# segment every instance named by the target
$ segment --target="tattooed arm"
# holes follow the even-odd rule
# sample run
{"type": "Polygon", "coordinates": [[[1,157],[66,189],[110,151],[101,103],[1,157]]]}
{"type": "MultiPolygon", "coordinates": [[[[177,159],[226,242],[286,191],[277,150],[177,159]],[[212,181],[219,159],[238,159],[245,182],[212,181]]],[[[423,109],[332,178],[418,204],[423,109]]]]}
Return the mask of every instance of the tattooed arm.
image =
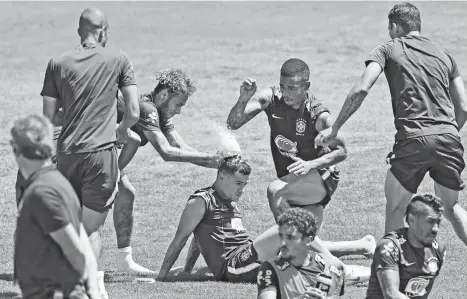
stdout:
{"type": "Polygon", "coordinates": [[[200,255],[201,254],[199,245],[195,237],[193,235],[192,241],[188,250],[188,251],[184,268],[185,273],[186,272],[191,272],[195,266],[196,262],[200,255]]]}
{"type": "Polygon", "coordinates": [[[371,62],[367,67],[361,78],[359,80],[353,87],[349,93],[339,114],[337,118],[332,127],[334,132],[338,132],[342,126],[358,109],[361,105],[363,101],[378,78],[382,71],[382,67],[377,62],[371,62]]]}
{"type": "Polygon", "coordinates": [[[162,281],[167,279],[167,275],[175,262],[178,258],[189,237],[203,218],[205,211],[205,203],[202,197],[194,197],[188,201],[182,214],[179,225],[173,240],[169,246],[157,278],[162,281]]]}
{"type": "Polygon", "coordinates": [[[264,89],[256,93],[256,82],[251,79],[246,79],[242,84],[240,88],[240,96],[237,102],[231,110],[228,117],[226,122],[229,129],[234,130],[238,129],[262,111],[263,111],[267,108],[271,101],[272,95],[272,91],[270,88],[264,89]]]}

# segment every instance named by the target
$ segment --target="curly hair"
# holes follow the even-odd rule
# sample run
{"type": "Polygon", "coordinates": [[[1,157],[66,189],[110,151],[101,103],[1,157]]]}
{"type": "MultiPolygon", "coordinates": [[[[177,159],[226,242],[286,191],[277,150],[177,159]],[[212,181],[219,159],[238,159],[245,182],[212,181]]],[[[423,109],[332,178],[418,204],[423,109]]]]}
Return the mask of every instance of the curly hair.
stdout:
{"type": "Polygon", "coordinates": [[[414,196],[409,203],[406,208],[405,217],[408,222],[408,214],[414,215],[418,215],[422,214],[425,210],[426,206],[431,207],[435,213],[443,213],[444,209],[443,204],[439,198],[428,193],[423,194],[419,194],[414,196]]]}
{"type": "Polygon", "coordinates": [[[312,212],[311,212],[302,208],[295,207],[297,208],[292,208],[288,209],[284,212],[278,217],[278,223],[279,227],[286,225],[293,226],[302,234],[303,238],[308,237],[315,237],[317,230],[316,224],[316,220],[312,212]]]}
{"type": "Polygon", "coordinates": [[[291,58],[286,61],[282,66],[280,72],[281,76],[288,78],[298,77],[302,79],[307,81],[309,80],[310,72],[308,65],[302,60],[297,58],[291,58]]]}
{"type": "Polygon", "coordinates": [[[26,158],[32,160],[44,160],[52,157],[53,147],[53,127],[49,119],[42,115],[35,114],[17,119],[11,129],[11,134],[12,138],[11,143],[16,154],[21,154],[26,158]]]}
{"type": "Polygon", "coordinates": [[[221,160],[218,167],[218,171],[221,172],[227,172],[232,174],[237,172],[237,171],[241,173],[241,174],[248,175],[251,173],[251,168],[249,164],[247,162],[241,155],[237,154],[232,156],[226,157],[221,160]]]}
{"type": "Polygon", "coordinates": [[[157,77],[158,83],[154,90],[154,94],[156,94],[160,91],[166,89],[171,93],[183,93],[190,96],[197,90],[192,79],[184,72],[180,69],[168,69],[160,72],[157,77]]]}
{"type": "Polygon", "coordinates": [[[389,22],[401,25],[405,33],[412,31],[421,31],[421,21],[420,12],[416,6],[410,3],[402,3],[400,4],[396,4],[391,10],[388,15],[389,22]]]}

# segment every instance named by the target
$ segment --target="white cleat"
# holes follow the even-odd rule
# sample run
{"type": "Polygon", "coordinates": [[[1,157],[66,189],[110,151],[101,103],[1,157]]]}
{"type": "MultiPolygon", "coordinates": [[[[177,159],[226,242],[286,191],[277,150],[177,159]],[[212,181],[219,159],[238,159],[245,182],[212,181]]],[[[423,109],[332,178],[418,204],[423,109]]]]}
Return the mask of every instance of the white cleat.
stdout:
{"type": "Polygon", "coordinates": [[[150,270],[140,265],[135,262],[130,258],[126,258],[126,259],[117,261],[117,270],[120,272],[125,272],[134,275],[156,275],[155,271],[150,270]]]}
{"type": "Polygon", "coordinates": [[[357,265],[345,265],[345,284],[348,285],[353,285],[364,282],[369,280],[371,274],[371,270],[369,267],[357,265]]]}

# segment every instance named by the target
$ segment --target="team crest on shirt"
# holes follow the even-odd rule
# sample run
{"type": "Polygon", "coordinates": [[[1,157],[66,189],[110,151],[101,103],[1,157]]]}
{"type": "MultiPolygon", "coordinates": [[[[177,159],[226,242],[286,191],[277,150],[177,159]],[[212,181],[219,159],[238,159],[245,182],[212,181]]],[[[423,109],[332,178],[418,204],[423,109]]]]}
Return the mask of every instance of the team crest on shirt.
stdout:
{"type": "Polygon", "coordinates": [[[435,275],[437,272],[439,268],[438,267],[438,259],[435,257],[431,257],[431,258],[427,260],[427,268],[431,275],[435,275]]]}
{"type": "Polygon", "coordinates": [[[301,118],[298,118],[296,121],[296,135],[298,135],[302,136],[306,129],[306,124],[307,124],[305,120],[301,118]]]}
{"type": "Polygon", "coordinates": [[[156,111],[152,111],[154,112],[151,112],[148,116],[146,120],[147,121],[153,124],[156,124],[157,125],[159,121],[159,117],[157,112],[156,111]]]}
{"type": "Polygon", "coordinates": [[[242,253],[240,256],[240,260],[244,262],[248,260],[248,258],[250,258],[252,254],[251,249],[250,247],[249,249],[243,252],[242,253]]]}
{"type": "Polygon", "coordinates": [[[274,140],[275,143],[280,152],[283,156],[290,157],[294,157],[297,155],[298,151],[297,146],[297,142],[293,142],[285,137],[281,135],[277,135],[274,140]]]}

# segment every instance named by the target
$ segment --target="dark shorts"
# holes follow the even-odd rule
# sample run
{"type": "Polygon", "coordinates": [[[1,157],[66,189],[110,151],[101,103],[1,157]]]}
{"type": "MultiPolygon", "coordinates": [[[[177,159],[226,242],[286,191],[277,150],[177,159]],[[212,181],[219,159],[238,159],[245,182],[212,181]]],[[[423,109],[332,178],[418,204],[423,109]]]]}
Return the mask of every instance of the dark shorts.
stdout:
{"type": "Polygon", "coordinates": [[[331,168],[318,169],[318,171],[322,178],[326,189],[328,193],[326,197],[318,204],[321,204],[324,208],[330,201],[332,196],[336,190],[337,189],[340,178],[340,173],[339,169],[335,166],[331,168]]]}
{"type": "Polygon", "coordinates": [[[223,280],[230,282],[249,283],[256,282],[259,269],[261,264],[258,261],[258,256],[256,251],[253,246],[253,243],[249,243],[238,247],[229,257],[227,261],[227,267],[224,275],[223,280]]]}
{"type": "Polygon", "coordinates": [[[447,188],[454,190],[464,190],[465,184],[461,177],[461,174],[465,166],[463,157],[464,149],[459,137],[452,134],[439,134],[437,135],[430,135],[407,139],[396,142],[393,147],[393,151],[388,155],[388,162],[391,166],[390,170],[402,186],[411,193],[416,193],[419,186],[427,172],[429,172],[434,181],[447,188]]]}
{"type": "Polygon", "coordinates": [[[27,287],[20,284],[22,294],[22,298],[27,299],[52,299],[56,298],[71,299],[88,299],[87,291],[82,283],[76,284],[66,284],[54,286],[27,287]],[[55,297],[56,294],[63,294],[63,297],[59,296],[55,297]]]}
{"type": "Polygon", "coordinates": [[[96,212],[105,212],[109,210],[113,203],[119,178],[118,161],[117,153],[115,146],[101,151],[90,153],[68,154],[62,154],[58,156],[58,162],[57,167],[70,182],[80,198],[82,205],[96,212]]]}

